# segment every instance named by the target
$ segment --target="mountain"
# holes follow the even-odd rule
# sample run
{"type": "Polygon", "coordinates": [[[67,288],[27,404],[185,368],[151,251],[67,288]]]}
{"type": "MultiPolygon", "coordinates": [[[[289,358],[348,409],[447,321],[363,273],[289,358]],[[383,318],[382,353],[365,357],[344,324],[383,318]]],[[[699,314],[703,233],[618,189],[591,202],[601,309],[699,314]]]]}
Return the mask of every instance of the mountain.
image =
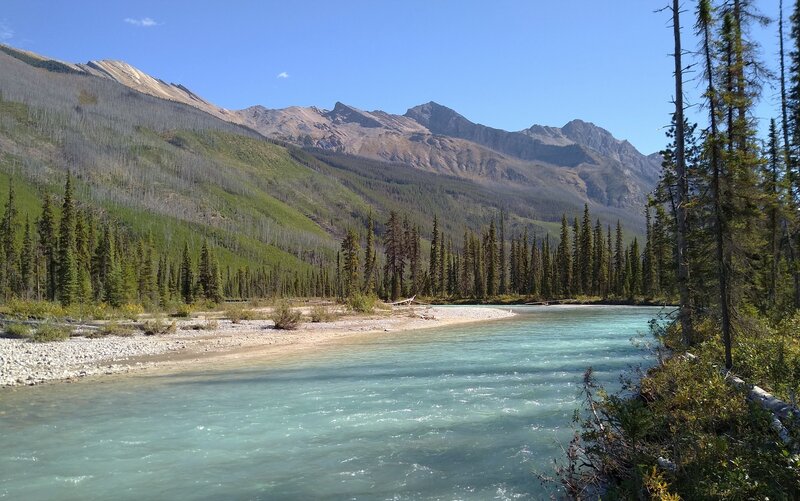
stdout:
{"type": "MultiPolygon", "coordinates": [[[[536,125],[519,132],[510,132],[474,123],[450,108],[431,102],[411,108],[402,116],[379,111],[367,112],[337,101],[331,111],[310,107],[294,107],[272,110],[259,105],[242,110],[230,111],[210,103],[180,84],[169,84],[120,61],[101,60],[80,64],[54,62],[70,71],[106,78],[149,95],[189,105],[228,122],[246,126],[266,136],[300,146],[356,155],[376,160],[400,163],[425,171],[459,177],[482,183],[501,183],[511,188],[548,186],[564,192],[564,196],[579,205],[583,202],[604,207],[626,209],[641,207],[658,179],[660,156],[644,156],[628,142],[618,140],[609,132],[588,122],[573,120],[561,128],[536,125]]],[[[26,57],[48,60],[27,52],[26,57]]]]}
{"type": "Polygon", "coordinates": [[[123,63],[100,61],[78,64],[65,63],[0,45],[0,195],[13,179],[22,214],[37,219],[44,195],[60,194],[67,169],[73,172],[78,199],[103,210],[135,232],[152,238],[177,253],[186,239],[197,249],[203,237],[215,241],[223,267],[267,264],[297,274],[335,258],[338,243],[347,227],[362,228],[371,214],[377,220],[379,236],[390,211],[403,212],[428,235],[433,214],[440,214],[443,228],[458,244],[465,227],[477,228],[487,224],[502,209],[508,214],[507,231],[556,235],[561,214],[579,215],[585,202],[605,224],[621,223],[639,233],[644,223],[635,202],[635,176],[622,175],[623,147],[617,160],[565,136],[557,140],[591,159],[573,167],[519,157],[509,145],[536,143],[529,151],[549,151],[541,146],[554,146],[521,133],[469,133],[469,120],[459,120],[462,137],[434,132],[429,127],[446,132],[420,116],[394,115],[379,111],[367,112],[338,102],[331,110],[308,108],[225,110],[205,100],[181,85],[165,83],[123,63]],[[618,167],[618,175],[601,176],[618,167]]]}
{"type": "Polygon", "coordinates": [[[473,123],[450,108],[431,102],[410,109],[402,116],[379,111],[368,112],[338,102],[331,111],[315,108],[292,107],[280,110],[271,110],[258,106],[239,111],[244,123],[263,134],[296,144],[352,154],[374,159],[404,163],[417,169],[461,177],[481,182],[496,182],[509,185],[534,187],[545,185],[565,190],[569,197],[607,207],[624,208],[640,208],[655,185],[660,167],[660,157],[642,155],[628,142],[615,139],[609,132],[590,123],[574,120],[560,128],[535,125],[523,131],[510,132],[473,123]]]}

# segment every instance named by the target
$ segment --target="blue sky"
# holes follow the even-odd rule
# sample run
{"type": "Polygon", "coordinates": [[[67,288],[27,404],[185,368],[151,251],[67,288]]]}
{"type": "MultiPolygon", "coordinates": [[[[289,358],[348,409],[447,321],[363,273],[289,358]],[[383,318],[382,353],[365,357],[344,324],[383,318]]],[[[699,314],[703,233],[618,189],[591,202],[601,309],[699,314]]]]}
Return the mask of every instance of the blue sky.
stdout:
{"type": "MultiPolygon", "coordinates": [[[[473,122],[516,131],[534,124],[561,126],[575,117],[596,123],[648,154],[663,147],[673,94],[670,25],[667,12],[655,13],[667,0],[566,0],[474,1],[428,0],[278,1],[230,0],[226,2],[195,1],[3,0],[0,15],[0,42],[71,62],[105,59],[121,59],[162,80],[183,84],[214,103],[233,110],[257,104],[272,108],[300,105],[331,108],[337,100],[367,110],[379,109],[402,114],[410,107],[433,100],[458,111],[473,122]]],[[[775,66],[776,38],[772,31],[757,30],[768,65],[775,66]]],[[[764,100],[756,114],[763,119],[775,115],[775,90],[765,87],[764,100]]],[[[757,1],[764,14],[776,17],[778,0],[757,1]]],[[[696,102],[697,84],[687,83],[690,102],[696,102]]],[[[688,29],[685,44],[693,48],[688,29]]],[[[694,24],[687,14],[684,26],[694,24]]]]}

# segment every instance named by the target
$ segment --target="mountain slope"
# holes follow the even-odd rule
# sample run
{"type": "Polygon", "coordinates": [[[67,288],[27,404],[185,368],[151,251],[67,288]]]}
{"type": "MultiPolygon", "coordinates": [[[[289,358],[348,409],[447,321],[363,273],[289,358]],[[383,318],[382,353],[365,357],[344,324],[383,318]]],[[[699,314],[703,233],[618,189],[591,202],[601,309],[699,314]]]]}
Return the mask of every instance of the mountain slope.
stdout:
{"type": "MultiPolygon", "coordinates": [[[[330,111],[302,108],[283,110],[252,109],[251,120],[258,121],[266,116],[291,139],[302,133],[338,138],[340,147],[306,148],[269,140],[251,128],[222,119],[196,105],[140,92],[112,78],[5,47],[0,56],[0,155],[1,189],[12,176],[19,192],[32,194],[26,203],[34,220],[43,193],[59,193],[67,168],[75,174],[79,200],[102,207],[139,234],[150,235],[178,253],[181,241],[190,240],[196,248],[204,236],[219,245],[222,262],[235,265],[269,265],[302,272],[309,264],[332,263],[342,234],[348,227],[363,228],[371,213],[378,222],[379,235],[391,209],[403,212],[428,235],[433,214],[447,215],[444,226],[458,244],[465,227],[483,226],[503,208],[507,211],[509,234],[527,229],[540,234],[554,231],[553,223],[564,213],[579,215],[585,199],[578,195],[586,184],[577,171],[547,164],[537,166],[460,138],[436,135],[411,118],[378,112],[365,112],[340,104],[330,111]],[[362,157],[343,153],[356,144],[362,157]]],[[[618,219],[634,230],[642,225],[640,215],[624,208],[591,203],[593,212],[611,225],[618,219]]]]}
{"type": "Polygon", "coordinates": [[[626,141],[619,141],[601,127],[575,119],[562,128],[535,126],[519,132],[510,132],[473,123],[453,110],[433,102],[411,108],[403,116],[377,111],[368,112],[338,102],[331,111],[314,108],[291,107],[281,110],[271,110],[258,106],[236,111],[225,110],[208,102],[181,85],[166,83],[120,61],[93,61],[86,64],[72,64],[52,61],[24,52],[23,57],[36,59],[37,64],[46,64],[67,72],[86,74],[108,79],[144,93],[189,105],[228,122],[245,125],[267,136],[298,145],[402,164],[425,171],[461,177],[477,182],[506,185],[507,190],[553,188],[574,208],[586,203],[596,207],[639,209],[656,183],[660,165],[659,156],[644,156],[626,141]]]}
{"type": "Polygon", "coordinates": [[[502,183],[513,189],[547,186],[562,192],[565,200],[577,205],[587,202],[601,207],[640,208],[656,183],[660,165],[658,157],[645,157],[626,141],[619,141],[602,128],[576,120],[562,128],[535,126],[520,132],[508,132],[474,123],[449,108],[432,102],[409,109],[403,116],[377,111],[368,112],[337,102],[332,111],[295,107],[279,110],[268,110],[262,107],[253,107],[239,112],[247,125],[268,136],[301,145],[405,164],[421,170],[461,177],[479,182],[502,183]]]}

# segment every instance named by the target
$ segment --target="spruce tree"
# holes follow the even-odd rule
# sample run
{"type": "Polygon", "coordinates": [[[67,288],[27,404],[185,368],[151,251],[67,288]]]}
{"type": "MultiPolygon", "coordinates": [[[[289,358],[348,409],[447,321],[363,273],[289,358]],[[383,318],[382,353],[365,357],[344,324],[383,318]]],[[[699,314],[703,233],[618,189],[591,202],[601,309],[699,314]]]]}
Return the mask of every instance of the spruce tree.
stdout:
{"type": "Polygon", "coordinates": [[[429,294],[435,296],[439,294],[438,288],[440,281],[438,276],[439,268],[440,251],[439,247],[441,244],[439,234],[438,221],[438,217],[434,214],[432,235],[429,265],[429,282],[430,286],[429,290],[429,294]]]}
{"type": "Polygon", "coordinates": [[[180,277],[180,291],[181,297],[184,303],[189,304],[193,302],[194,298],[194,276],[192,260],[189,251],[188,243],[185,243],[181,260],[180,277]]]}
{"type": "Polygon", "coordinates": [[[499,251],[498,255],[499,277],[499,295],[507,294],[508,284],[506,253],[505,230],[505,212],[501,210],[499,228],[499,251]]]}
{"type": "Polygon", "coordinates": [[[625,297],[624,285],[625,273],[625,250],[623,244],[623,238],[621,225],[618,219],[616,229],[616,235],[615,250],[614,254],[615,258],[614,263],[615,289],[615,294],[619,297],[625,297]]]}
{"type": "Polygon", "coordinates": [[[341,253],[343,257],[343,288],[345,297],[351,297],[359,292],[359,264],[360,244],[358,235],[353,229],[349,229],[341,244],[341,253]]]}
{"type": "Polygon", "coordinates": [[[553,279],[551,259],[551,254],[549,240],[549,234],[546,234],[542,244],[542,265],[541,288],[541,296],[545,299],[550,299],[556,296],[553,291],[553,279]]]}
{"type": "Polygon", "coordinates": [[[377,253],[375,248],[374,223],[371,211],[370,211],[367,227],[367,234],[365,256],[363,270],[363,279],[362,290],[367,294],[375,293],[375,280],[377,261],[377,253]]]}
{"type": "Polygon", "coordinates": [[[76,217],[72,189],[71,173],[68,172],[66,180],[59,235],[58,274],[58,299],[65,305],[69,305],[78,300],[79,285],[78,280],[76,248],[76,217]]]}
{"type": "Polygon", "coordinates": [[[583,279],[582,275],[583,269],[581,247],[580,225],[577,217],[573,218],[572,235],[572,258],[571,279],[570,288],[571,294],[582,294],[583,279]]]}
{"type": "Polygon", "coordinates": [[[22,297],[26,299],[30,298],[31,285],[33,277],[35,262],[34,247],[33,238],[31,232],[29,217],[26,214],[22,248],[20,258],[20,289],[22,297]]]}
{"type": "Polygon", "coordinates": [[[76,300],[83,303],[92,301],[93,297],[91,279],[91,258],[88,228],[86,219],[82,211],[77,211],[75,231],[76,239],[76,261],[77,281],[76,300]]]}
{"type": "Polygon", "coordinates": [[[555,293],[560,296],[565,298],[570,296],[572,292],[571,286],[573,282],[572,273],[573,267],[570,252],[570,243],[569,230],[566,215],[562,215],[560,241],[557,248],[556,265],[558,275],[555,293]]]}
{"type": "Polygon", "coordinates": [[[487,296],[492,297],[497,294],[498,278],[498,255],[496,234],[496,230],[494,220],[492,220],[490,224],[488,232],[486,236],[486,242],[484,251],[486,271],[486,292],[487,296]]]}
{"type": "Polygon", "coordinates": [[[591,222],[588,204],[585,204],[584,209],[580,232],[580,281],[581,279],[580,287],[582,294],[593,294],[593,276],[594,266],[593,243],[591,222]]]}

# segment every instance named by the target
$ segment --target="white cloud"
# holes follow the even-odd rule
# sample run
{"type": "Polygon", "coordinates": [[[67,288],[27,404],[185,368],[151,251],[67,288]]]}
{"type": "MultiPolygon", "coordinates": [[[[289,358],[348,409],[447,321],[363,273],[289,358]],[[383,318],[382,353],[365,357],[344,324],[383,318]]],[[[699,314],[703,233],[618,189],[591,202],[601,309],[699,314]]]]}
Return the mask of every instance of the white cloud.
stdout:
{"type": "Polygon", "coordinates": [[[7,41],[13,38],[15,34],[14,30],[3,20],[0,20],[0,42],[7,41]]]}
{"type": "Polygon", "coordinates": [[[283,79],[289,78],[289,76],[288,72],[284,71],[284,72],[279,73],[276,78],[283,79]]]}
{"type": "Polygon", "coordinates": [[[143,27],[151,27],[156,26],[159,24],[153,19],[149,17],[145,17],[140,19],[130,18],[125,18],[123,22],[130,24],[134,26],[143,27]]]}

